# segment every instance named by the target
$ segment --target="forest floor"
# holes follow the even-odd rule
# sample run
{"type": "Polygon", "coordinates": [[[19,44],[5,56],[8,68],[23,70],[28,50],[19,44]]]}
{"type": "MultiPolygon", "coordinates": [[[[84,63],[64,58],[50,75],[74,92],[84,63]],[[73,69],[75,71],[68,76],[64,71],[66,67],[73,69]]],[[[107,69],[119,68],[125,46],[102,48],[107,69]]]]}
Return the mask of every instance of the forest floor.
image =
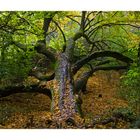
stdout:
{"type": "MultiPolygon", "coordinates": [[[[107,72],[99,71],[94,74],[88,81],[86,94],[82,95],[83,102],[82,107],[87,126],[89,126],[86,128],[129,128],[130,123],[121,119],[117,120],[117,122],[110,122],[106,124],[102,124],[98,123],[93,126],[93,120],[99,121],[112,117],[112,112],[116,109],[123,107],[128,107],[128,102],[122,99],[121,99],[119,95],[118,96],[118,91],[120,75],[118,72],[112,71],[107,72]]],[[[51,118],[50,107],[50,99],[46,96],[42,94],[38,93],[24,93],[20,94],[16,94],[6,97],[0,99],[0,128],[55,128],[55,127],[51,125],[51,122],[49,118],[51,118]]],[[[71,127],[67,127],[65,128],[69,128],[71,127]]]]}

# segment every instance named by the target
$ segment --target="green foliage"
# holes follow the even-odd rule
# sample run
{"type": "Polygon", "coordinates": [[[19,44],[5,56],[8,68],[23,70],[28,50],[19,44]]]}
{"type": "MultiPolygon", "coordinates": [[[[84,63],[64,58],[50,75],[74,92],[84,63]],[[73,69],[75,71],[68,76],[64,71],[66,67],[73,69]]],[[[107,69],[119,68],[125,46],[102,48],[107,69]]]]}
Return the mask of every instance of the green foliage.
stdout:
{"type": "Polygon", "coordinates": [[[122,97],[127,100],[128,100],[128,101],[133,108],[138,112],[136,113],[140,113],[139,110],[136,109],[140,107],[140,70],[139,66],[136,65],[138,64],[133,64],[131,67],[131,68],[126,74],[121,77],[121,82],[120,93],[121,97],[122,97]]]}
{"type": "Polygon", "coordinates": [[[130,68],[127,72],[126,74],[121,77],[122,81],[123,82],[125,86],[133,86],[137,87],[138,86],[140,81],[139,82],[140,70],[139,65],[138,67],[136,63],[133,63],[130,68]]]}
{"type": "Polygon", "coordinates": [[[29,72],[33,66],[32,59],[32,58],[34,55],[34,51],[27,50],[26,52],[20,51],[13,48],[15,47],[10,47],[5,51],[5,55],[3,60],[1,59],[0,67],[1,67],[0,71],[1,83],[2,81],[1,86],[3,83],[6,87],[7,84],[18,83],[22,81],[23,81],[24,78],[26,78],[29,72]]]}
{"type": "MultiPolygon", "coordinates": [[[[52,21],[46,34],[46,47],[49,49],[53,49],[53,53],[61,52],[63,50],[63,46],[65,43],[64,35],[66,40],[73,36],[80,29],[81,17],[81,12],[71,12],[73,11],[65,12],[56,11],[50,12],[33,12],[29,11],[25,12],[17,12],[1,12],[0,17],[1,24],[0,41],[0,76],[1,79],[8,79],[11,81],[18,78],[22,79],[27,76],[29,71],[34,65],[32,61],[32,57],[34,56],[34,47],[38,41],[44,39],[44,33],[43,26],[45,19],[53,17],[53,21],[52,21]],[[17,43],[11,43],[15,41],[17,43]],[[62,34],[63,31],[64,37],[62,34]]],[[[139,12],[117,12],[113,11],[111,12],[87,12],[85,22],[85,33],[94,44],[90,44],[83,38],[78,39],[75,43],[74,54],[79,59],[87,55],[92,52],[96,51],[105,50],[114,50],[119,52],[123,52],[127,55],[136,60],[137,47],[139,42],[139,31],[140,30],[128,25],[126,26],[122,24],[133,24],[138,23],[137,19],[139,19],[139,12]]],[[[135,77],[137,77],[137,72],[132,71],[134,77],[132,82],[135,82],[135,77]]],[[[128,76],[132,78],[130,70],[128,76]]],[[[115,66],[115,62],[110,64],[115,66]]],[[[55,64],[50,65],[54,68],[55,64]]],[[[130,82],[126,80],[125,83],[130,82]]]]}
{"type": "Polygon", "coordinates": [[[130,128],[139,129],[140,127],[140,118],[139,116],[136,120],[136,121],[133,122],[130,126],[130,128]]]}
{"type": "Polygon", "coordinates": [[[113,116],[117,118],[121,118],[127,121],[132,121],[136,119],[136,115],[132,109],[133,108],[125,107],[126,108],[122,107],[120,108],[118,108],[113,111],[113,116]]]}

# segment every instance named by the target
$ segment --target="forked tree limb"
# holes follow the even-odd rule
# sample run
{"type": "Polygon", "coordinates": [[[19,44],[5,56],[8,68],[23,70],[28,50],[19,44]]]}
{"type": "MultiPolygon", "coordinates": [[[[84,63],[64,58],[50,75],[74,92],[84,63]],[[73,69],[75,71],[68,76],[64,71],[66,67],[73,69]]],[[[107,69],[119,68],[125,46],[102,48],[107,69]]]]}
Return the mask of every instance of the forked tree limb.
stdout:
{"type": "Polygon", "coordinates": [[[84,65],[90,61],[99,57],[111,57],[116,58],[116,59],[126,63],[129,65],[133,62],[133,60],[126,56],[125,56],[122,54],[118,52],[112,51],[97,51],[99,52],[95,52],[91,54],[76,62],[73,66],[72,70],[75,75],[77,71],[82,67],[84,66],[82,65],[84,65]]]}

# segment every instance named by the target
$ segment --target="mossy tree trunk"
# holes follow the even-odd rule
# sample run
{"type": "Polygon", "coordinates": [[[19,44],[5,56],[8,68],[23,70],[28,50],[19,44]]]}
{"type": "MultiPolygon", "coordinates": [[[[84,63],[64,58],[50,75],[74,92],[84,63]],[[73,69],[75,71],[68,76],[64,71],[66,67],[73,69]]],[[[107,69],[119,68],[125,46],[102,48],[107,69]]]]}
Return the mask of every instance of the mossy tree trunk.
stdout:
{"type": "Polygon", "coordinates": [[[58,123],[60,123],[69,119],[73,119],[74,121],[76,114],[78,117],[77,108],[77,107],[74,95],[74,83],[72,71],[72,63],[74,46],[75,42],[73,38],[72,38],[67,41],[67,46],[65,52],[61,53],[57,56],[57,62],[56,66],[55,77],[53,81],[52,99],[52,104],[51,108],[53,115],[53,120],[57,122],[58,123]]]}

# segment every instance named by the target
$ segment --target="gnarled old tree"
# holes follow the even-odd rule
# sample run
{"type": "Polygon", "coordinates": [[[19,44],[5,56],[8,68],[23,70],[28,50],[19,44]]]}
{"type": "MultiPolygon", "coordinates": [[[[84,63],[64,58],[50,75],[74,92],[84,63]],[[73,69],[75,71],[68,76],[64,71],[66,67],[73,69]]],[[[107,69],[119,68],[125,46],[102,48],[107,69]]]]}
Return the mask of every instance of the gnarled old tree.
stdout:
{"type": "MultiPolygon", "coordinates": [[[[29,71],[28,75],[32,75],[41,81],[45,81],[48,89],[41,87],[38,85],[31,85],[30,88],[14,86],[16,87],[0,90],[0,97],[6,96],[18,91],[20,92],[31,91],[39,91],[44,93],[48,95],[52,100],[51,106],[51,110],[53,115],[53,120],[60,124],[65,121],[69,119],[74,119],[83,115],[80,105],[81,105],[82,101],[80,101],[80,92],[86,90],[86,86],[88,79],[95,71],[100,70],[113,70],[128,69],[133,60],[126,55],[122,54],[128,51],[127,45],[132,41],[129,37],[130,31],[140,27],[133,21],[128,20],[127,17],[129,13],[125,12],[88,12],[84,11],[75,13],[67,12],[45,12],[39,13],[38,19],[41,23],[38,25],[42,27],[41,32],[37,32],[33,21],[34,20],[30,21],[29,16],[33,17],[36,16],[34,12],[16,13],[11,13],[6,16],[12,17],[12,15],[16,15],[19,20],[19,24],[18,22],[12,25],[9,22],[6,17],[7,22],[0,27],[3,32],[18,32],[20,29],[28,34],[25,36],[32,34],[37,36],[42,33],[42,36],[37,38],[35,43],[31,45],[38,54],[42,54],[45,58],[44,61],[48,62],[53,64],[53,73],[49,76],[47,76],[40,71],[45,68],[39,69],[38,63],[40,63],[41,59],[36,57],[37,60],[34,62],[34,66],[29,71]],[[79,79],[74,79],[74,75],[83,67],[87,66],[89,70],[84,72],[79,79]],[[55,43],[56,42],[60,44],[58,48],[50,49],[49,45],[52,38],[53,38],[55,43]],[[24,28],[20,27],[20,22],[26,24],[26,26],[31,28],[31,30],[24,28]],[[72,33],[68,34],[68,30],[70,30],[71,28],[72,33]],[[63,43],[57,42],[60,38],[63,43]],[[63,20],[64,24],[61,26],[63,20]],[[13,89],[13,92],[9,91],[13,89]],[[71,27],[68,29],[67,26],[71,27]]],[[[4,44],[8,46],[12,45],[17,47],[24,52],[26,51],[28,45],[16,40],[13,38],[4,44]]],[[[42,66],[47,67],[47,63],[42,66]]]]}

